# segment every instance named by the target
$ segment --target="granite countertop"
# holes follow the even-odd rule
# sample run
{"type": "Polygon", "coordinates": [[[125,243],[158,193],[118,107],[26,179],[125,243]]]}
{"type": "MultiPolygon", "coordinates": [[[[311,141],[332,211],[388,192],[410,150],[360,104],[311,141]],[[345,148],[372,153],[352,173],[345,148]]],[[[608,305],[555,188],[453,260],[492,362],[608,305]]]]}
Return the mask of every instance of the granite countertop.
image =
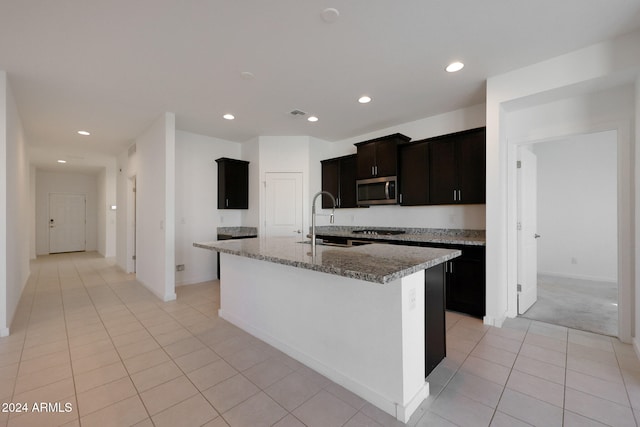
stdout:
{"type": "Polygon", "coordinates": [[[384,284],[445,262],[461,255],[461,250],[380,244],[376,243],[362,246],[340,247],[317,245],[316,256],[312,256],[310,243],[300,243],[300,237],[262,237],[249,239],[206,242],[197,242],[192,245],[197,247],[275,263],[337,275],[371,282],[384,284]]]}
{"type": "Polygon", "coordinates": [[[315,233],[319,236],[343,237],[364,240],[368,239],[385,240],[397,242],[433,243],[448,244],[470,245],[475,246],[485,246],[485,230],[440,229],[426,228],[395,227],[337,226],[318,226],[315,233]],[[381,229],[388,230],[400,230],[405,233],[389,235],[375,235],[354,233],[354,230],[364,230],[362,229],[371,230],[381,229]]]}
{"type": "Polygon", "coordinates": [[[254,237],[258,236],[257,235],[257,227],[236,226],[231,227],[217,227],[217,232],[218,236],[222,236],[226,238],[254,237]]]}

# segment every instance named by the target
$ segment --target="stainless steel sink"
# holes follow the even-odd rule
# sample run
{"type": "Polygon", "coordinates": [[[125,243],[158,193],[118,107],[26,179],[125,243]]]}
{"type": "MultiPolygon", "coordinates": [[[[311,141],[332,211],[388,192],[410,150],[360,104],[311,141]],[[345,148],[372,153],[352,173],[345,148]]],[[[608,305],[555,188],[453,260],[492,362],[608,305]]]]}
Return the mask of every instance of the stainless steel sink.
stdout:
{"type": "MultiPolygon", "coordinates": [[[[330,242],[322,241],[321,242],[319,238],[316,242],[317,245],[325,246],[344,247],[346,248],[368,244],[372,243],[370,242],[364,242],[360,241],[354,242],[350,240],[347,241],[347,243],[336,243],[330,242]]],[[[308,244],[312,244],[310,240],[306,240],[308,241],[301,241],[296,243],[308,244]]]]}

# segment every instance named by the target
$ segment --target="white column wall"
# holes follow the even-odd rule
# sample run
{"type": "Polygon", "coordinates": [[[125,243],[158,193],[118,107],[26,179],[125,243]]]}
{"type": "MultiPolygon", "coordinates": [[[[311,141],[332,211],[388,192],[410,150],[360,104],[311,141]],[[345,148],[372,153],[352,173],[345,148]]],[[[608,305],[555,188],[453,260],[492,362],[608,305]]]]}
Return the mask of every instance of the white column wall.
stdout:
{"type": "Polygon", "coordinates": [[[173,113],[165,113],[134,141],[136,148],[136,154],[130,158],[125,150],[118,158],[118,249],[117,259],[120,266],[126,269],[129,248],[127,242],[127,229],[132,227],[126,211],[131,208],[127,187],[130,177],[137,176],[136,265],[137,280],[162,300],[167,301],[175,299],[175,119],[173,113]]]}
{"type": "Polygon", "coordinates": [[[6,73],[0,70],[0,212],[7,214],[0,216],[0,274],[0,336],[8,336],[10,326],[29,274],[31,216],[30,211],[30,171],[26,140],[22,124],[6,73]]]}

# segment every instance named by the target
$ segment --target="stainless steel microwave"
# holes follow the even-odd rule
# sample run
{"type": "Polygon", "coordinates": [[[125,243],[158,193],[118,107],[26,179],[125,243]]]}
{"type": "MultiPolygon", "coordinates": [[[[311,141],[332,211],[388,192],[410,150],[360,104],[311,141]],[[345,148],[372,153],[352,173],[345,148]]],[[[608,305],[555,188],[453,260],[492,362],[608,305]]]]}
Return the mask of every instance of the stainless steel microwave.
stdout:
{"type": "Polygon", "coordinates": [[[372,205],[397,204],[397,176],[388,176],[386,177],[382,177],[359,180],[356,181],[357,193],[357,204],[361,206],[372,205]]]}

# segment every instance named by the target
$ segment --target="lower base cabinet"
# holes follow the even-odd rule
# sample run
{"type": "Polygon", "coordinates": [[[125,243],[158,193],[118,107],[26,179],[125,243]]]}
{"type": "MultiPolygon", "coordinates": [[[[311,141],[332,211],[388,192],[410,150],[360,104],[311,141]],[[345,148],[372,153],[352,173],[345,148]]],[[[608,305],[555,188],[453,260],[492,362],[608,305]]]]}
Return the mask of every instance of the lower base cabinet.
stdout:
{"type": "Polygon", "coordinates": [[[425,306],[426,310],[425,317],[425,376],[428,376],[435,367],[443,360],[446,355],[446,336],[445,313],[445,278],[444,263],[425,270],[425,306]]]}
{"type": "Polygon", "coordinates": [[[481,318],[485,315],[486,286],[485,271],[485,248],[472,246],[447,246],[447,248],[458,249],[462,250],[462,255],[445,264],[447,289],[446,290],[446,309],[464,313],[481,318]]]}

